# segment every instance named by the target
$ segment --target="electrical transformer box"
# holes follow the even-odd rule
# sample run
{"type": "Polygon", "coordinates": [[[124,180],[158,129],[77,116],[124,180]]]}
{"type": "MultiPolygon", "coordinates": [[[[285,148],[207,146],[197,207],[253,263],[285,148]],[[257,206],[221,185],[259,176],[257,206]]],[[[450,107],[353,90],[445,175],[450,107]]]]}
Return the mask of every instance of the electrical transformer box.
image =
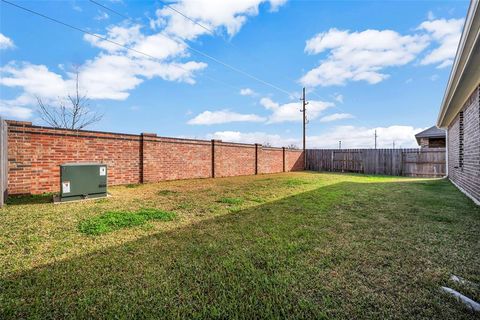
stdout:
{"type": "Polygon", "coordinates": [[[60,201],[68,201],[103,197],[107,196],[107,165],[95,163],[68,163],[60,165],[60,201]]]}

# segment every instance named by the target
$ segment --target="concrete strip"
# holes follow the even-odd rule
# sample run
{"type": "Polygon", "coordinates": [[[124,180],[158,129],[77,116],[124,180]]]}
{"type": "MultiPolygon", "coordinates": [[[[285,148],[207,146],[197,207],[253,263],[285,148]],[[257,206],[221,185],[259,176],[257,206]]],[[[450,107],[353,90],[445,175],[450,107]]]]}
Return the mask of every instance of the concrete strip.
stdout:
{"type": "Polygon", "coordinates": [[[480,284],[475,283],[458,276],[455,275],[451,275],[450,279],[453,281],[458,283],[464,285],[475,288],[480,287],[480,284]]]}
{"type": "Polygon", "coordinates": [[[480,312],[480,304],[471,299],[452,289],[447,287],[442,286],[441,289],[447,293],[448,293],[455,297],[455,298],[463,303],[469,308],[477,312],[480,312]]]}

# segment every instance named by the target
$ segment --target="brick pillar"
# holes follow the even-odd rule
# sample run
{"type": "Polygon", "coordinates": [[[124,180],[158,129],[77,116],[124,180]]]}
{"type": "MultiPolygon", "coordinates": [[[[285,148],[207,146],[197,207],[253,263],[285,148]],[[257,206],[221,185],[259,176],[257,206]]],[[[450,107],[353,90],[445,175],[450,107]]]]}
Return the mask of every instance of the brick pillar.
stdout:
{"type": "Polygon", "coordinates": [[[258,173],[258,150],[259,144],[255,143],[255,175],[259,174],[258,173]]]}
{"type": "Polygon", "coordinates": [[[215,145],[222,142],[222,140],[220,140],[212,139],[211,142],[211,177],[214,178],[215,178],[215,154],[216,150],[215,145]]]}
{"type": "Polygon", "coordinates": [[[151,153],[152,143],[154,143],[153,139],[157,137],[156,133],[141,133],[140,159],[140,177],[141,183],[155,182],[155,180],[152,175],[154,168],[155,164],[155,160],[151,153]]]}

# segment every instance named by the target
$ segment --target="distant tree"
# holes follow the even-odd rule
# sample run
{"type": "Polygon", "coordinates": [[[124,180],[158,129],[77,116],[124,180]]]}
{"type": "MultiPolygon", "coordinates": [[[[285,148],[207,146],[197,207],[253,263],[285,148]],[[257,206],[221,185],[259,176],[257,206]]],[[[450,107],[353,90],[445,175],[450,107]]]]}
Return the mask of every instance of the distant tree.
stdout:
{"type": "Polygon", "coordinates": [[[264,147],[272,147],[271,143],[267,142],[265,142],[261,145],[264,147]]]}
{"type": "Polygon", "coordinates": [[[66,99],[59,99],[59,106],[50,106],[44,103],[44,102],[41,98],[37,96],[38,107],[38,111],[42,120],[43,120],[49,125],[53,127],[79,130],[99,121],[103,118],[103,114],[98,113],[89,109],[89,99],[86,94],[81,94],[79,87],[79,73],[77,69],[75,72],[75,94],[67,94],[66,99]]]}
{"type": "Polygon", "coordinates": [[[289,149],[298,149],[297,145],[293,144],[288,145],[286,148],[289,149]]]}

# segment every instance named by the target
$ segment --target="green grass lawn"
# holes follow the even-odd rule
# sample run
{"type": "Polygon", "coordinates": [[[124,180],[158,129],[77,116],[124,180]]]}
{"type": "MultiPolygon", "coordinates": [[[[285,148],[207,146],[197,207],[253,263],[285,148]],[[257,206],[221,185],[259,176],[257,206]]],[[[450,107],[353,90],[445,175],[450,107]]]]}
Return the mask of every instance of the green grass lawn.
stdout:
{"type": "Polygon", "coordinates": [[[462,287],[449,280],[451,273],[480,284],[480,209],[446,180],[411,179],[407,178],[300,172],[257,176],[167,182],[110,188],[111,198],[56,205],[49,203],[51,196],[12,198],[0,212],[0,318],[227,318],[324,318],[355,319],[390,318],[409,319],[420,318],[465,319],[479,317],[439,290],[442,285],[453,287],[480,301],[479,289],[462,287]]]}

